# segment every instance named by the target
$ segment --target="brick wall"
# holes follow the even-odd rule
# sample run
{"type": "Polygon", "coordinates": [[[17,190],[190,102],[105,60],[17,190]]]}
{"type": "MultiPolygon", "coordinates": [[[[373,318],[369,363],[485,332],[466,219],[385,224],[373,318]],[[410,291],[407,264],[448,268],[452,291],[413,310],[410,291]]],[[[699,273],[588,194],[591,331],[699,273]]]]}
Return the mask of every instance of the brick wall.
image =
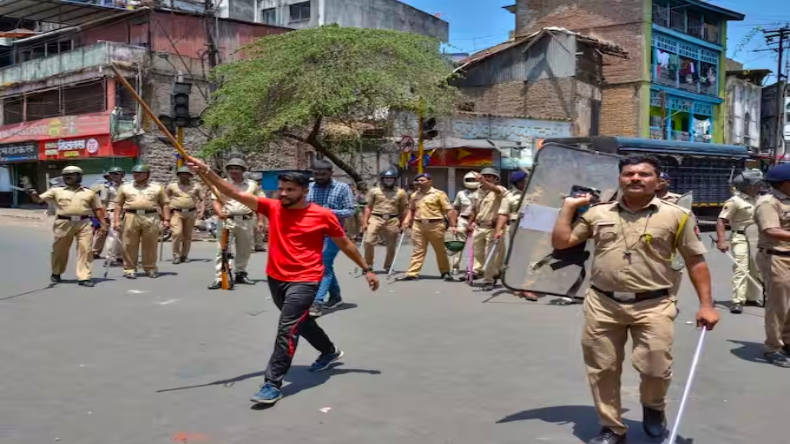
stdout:
{"type": "Polygon", "coordinates": [[[602,95],[601,125],[600,130],[601,136],[622,136],[639,137],[640,99],[640,86],[637,84],[626,84],[607,87],[603,90],[602,95]]]}
{"type": "Polygon", "coordinates": [[[527,116],[539,119],[571,119],[573,115],[573,79],[568,77],[563,79],[543,79],[536,82],[511,82],[480,87],[462,88],[463,102],[474,102],[474,112],[498,115],[514,115],[527,116]]]}
{"type": "Polygon", "coordinates": [[[588,28],[606,27],[619,24],[642,21],[644,0],[517,0],[516,31],[517,36],[527,35],[549,26],[559,26],[573,30],[588,28]]]}

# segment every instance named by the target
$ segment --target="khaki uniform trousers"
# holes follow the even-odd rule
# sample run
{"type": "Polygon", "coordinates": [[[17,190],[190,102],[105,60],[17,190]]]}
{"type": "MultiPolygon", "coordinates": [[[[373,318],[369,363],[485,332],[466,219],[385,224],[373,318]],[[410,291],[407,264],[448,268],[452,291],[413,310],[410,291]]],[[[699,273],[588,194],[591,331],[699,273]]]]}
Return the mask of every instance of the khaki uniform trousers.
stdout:
{"type": "MultiPolygon", "coordinates": [[[[458,223],[457,221],[458,231],[458,238],[466,242],[469,236],[468,236],[467,232],[469,225],[469,221],[468,217],[458,217],[458,223]]],[[[462,252],[449,256],[448,257],[453,271],[460,271],[463,259],[464,254],[467,250],[465,247],[462,252]]]]}
{"type": "Polygon", "coordinates": [[[505,240],[506,236],[504,232],[502,237],[496,244],[496,250],[492,259],[485,270],[482,270],[488,257],[495,245],[495,234],[496,230],[492,228],[481,228],[479,227],[475,230],[473,247],[474,255],[474,273],[477,275],[484,275],[484,283],[492,283],[501,270],[506,250],[505,240]]]}
{"type": "Polygon", "coordinates": [[[233,253],[233,258],[231,261],[231,267],[234,273],[245,273],[252,253],[253,248],[254,236],[253,232],[257,224],[257,222],[254,216],[250,219],[235,220],[232,216],[225,220],[218,220],[217,231],[218,240],[217,247],[217,252],[215,260],[215,268],[217,280],[221,278],[222,264],[222,258],[219,240],[221,240],[222,232],[225,228],[229,228],[229,234],[234,238],[233,253]]]}
{"type": "MultiPolygon", "coordinates": [[[[108,237],[108,231],[103,231],[97,230],[93,238],[92,249],[92,253],[97,256],[101,254],[105,246],[106,241],[108,237]]],[[[112,222],[111,217],[104,221],[110,226],[112,222]]]]}
{"type": "Polygon", "coordinates": [[[660,298],[629,304],[619,303],[590,289],[586,293],[584,304],[585,323],[582,338],[582,347],[588,380],[602,427],[607,427],[619,434],[625,434],[627,429],[621,418],[621,376],[627,339],[630,330],[632,342],[632,365],[641,374],[640,400],[644,407],[664,411],[666,394],[671,382],[673,359],[671,352],[674,338],[674,321],[678,314],[675,299],[671,297],[660,298]]]}
{"type": "Polygon", "coordinates": [[[197,215],[196,211],[185,213],[180,211],[172,210],[171,222],[172,238],[172,252],[173,258],[188,257],[191,249],[192,239],[197,215]]]}
{"type": "Polygon", "coordinates": [[[440,273],[449,273],[450,267],[444,244],[444,238],[446,230],[444,221],[428,222],[415,221],[412,230],[413,252],[410,265],[406,274],[409,276],[418,276],[426,258],[428,243],[432,246],[437,258],[440,273]]]}
{"type": "Polygon", "coordinates": [[[254,240],[254,251],[265,251],[265,241],[264,243],[265,234],[268,228],[268,221],[265,217],[263,218],[264,224],[263,232],[257,229],[257,220],[256,218],[253,230],[254,240]]]}
{"type": "Polygon", "coordinates": [[[52,274],[56,275],[60,275],[64,273],[68,263],[69,251],[74,239],[77,239],[77,253],[76,276],[79,281],[90,280],[92,276],[92,269],[93,257],[91,249],[91,244],[93,233],[93,227],[89,218],[79,222],[74,222],[67,220],[55,219],[53,226],[54,240],[51,255],[51,262],[52,274]]]}
{"type": "Polygon", "coordinates": [[[760,289],[758,288],[749,280],[748,275],[750,275],[759,282],[759,270],[751,254],[751,248],[747,237],[742,234],[733,233],[730,242],[733,257],[738,266],[733,266],[732,293],[732,303],[744,304],[747,301],[756,301],[761,299],[760,289]],[[748,274],[741,270],[749,270],[748,274]]]}
{"type": "Polygon", "coordinates": [[[387,220],[375,215],[371,215],[368,222],[368,228],[364,235],[363,247],[365,260],[369,267],[373,267],[374,263],[374,247],[379,241],[380,236],[386,244],[386,254],[384,264],[384,269],[388,271],[394,260],[398,239],[399,231],[399,221],[398,217],[393,217],[387,220]]]}
{"type": "Polygon", "coordinates": [[[771,255],[761,251],[757,253],[756,261],[762,275],[766,293],[765,318],[765,330],[766,334],[765,349],[767,353],[780,351],[783,345],[790,345],[790,277],[790,257],[771,255]]]}
{"type": "Polygon", "coordinates": [[[142,260],[142,268],[146,273],[158,271],[157,264],[157,245],[159,240],[161,229],[160,216],[156,213],[141,215],[126,212],[123,224],[123,247],[124,273],[133,273],[137,271],[138,263],[138,252],[142,250],[141,256],[142,260]]]}

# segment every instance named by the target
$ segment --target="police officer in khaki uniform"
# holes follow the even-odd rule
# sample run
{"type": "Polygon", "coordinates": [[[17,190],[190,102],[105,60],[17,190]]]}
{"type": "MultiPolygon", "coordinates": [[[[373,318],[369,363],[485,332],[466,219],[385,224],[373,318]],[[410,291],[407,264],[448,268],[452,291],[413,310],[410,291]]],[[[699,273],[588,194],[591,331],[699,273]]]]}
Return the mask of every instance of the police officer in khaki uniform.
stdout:
{"type": "Polygon", "coordinates": [[[681,196],[680,194],[673,193],[669,191],[670,187],[671,179],[670,174],[663,172],[660,173],[659,184],[658,188],[656,192],[656,196],[660,199],[672,203],[677,203],[681,196]]]}
{"type": "Polygon", "coordinates": [[[754,217],[759,231],[757,256],[756,261],[762,276],[766,294],[765,319],[765,360],[777,366],[790,369],[790,162],[769,169],[765,176],[765,181],[772,187],[772,194],[764,195],[757,200],[754,217]]]}
{"type": "Polygon", "coordinates": [[[713,305],[709,270],[704,260],[705,248],[699,237],[696,220],[688,210],[660,199],[655,194],[659,181],[660,165],[656,158],[636,156],[620,160],[620,196],[618,200],[589,207],[591,197],[566,198],[552,234],[552,248],[563,250],[578,245],[592,238],[595,243],[591,274],[591,287],[586,294],[584,304],[585,321],[582,344],[588,379],[602,427],[600,434],[589,442],[593,444],[620,444],[626,442],[626,427],[621,418],[622,407],[620,394],[622,365],[629,332],[633,343],[632,362],[641,375],[640,398],[643,408],[643,428],[650,437],[664,437],[666,425],[665,413],[666,396],[672,377],[672,347],[674,336],[674,321],[677,315],[676,295],[670,293],[675,272],[670,265],[676,250],[682,256],[698,294],[700,306],[696,316],[698,327],[713,329],[720,317],[713,305]]]}
{"type": "MultiPolygon", "coordinates": [[[[256,219],[258,230],[264,230],[264,217],[256,213],[256,209],[251,209],[234,200],[223,197],[226,203],[223,207],[215,198],[213,202],[213,206],[219,220],[217,230],[218,240],[222,238],[222,231],[226,228],[230,230],[230,234],[235,240],[232,268],[235,273],[235,283],[242,284],[255,285],[248,277],[247,268],[252,252],[254,240],[253,232],[256,228],[256,219]]],[[[227,181],[242,192],[260,196],[261,192],[260,186],[257,182],[244,177],[247,167],[246,163],[241,158],[235,158],[228,161],[225,166],[228,176],[227,181]]],[[[207,287],[213,290],[221,288],[222,257],[219,242],[215,261],[216,276],[215,281],[207,287]]]]}
{"type": "Polygon", "coordinates": [[[408,199],[406,191],[396,186],[398,175],[396,171],[388,170],[380,174],[381,183],[379,187],[372,188],[368,193],[366,198],[367,204],[364,209],[361,230],[364,237],[363,246],[365,260],[369,267],[373,269],[374,261],[374,248],[380,237],[384,240],[387,250],[384,262],[384,270],[389,270],[395,258],[398,236],[402,229],[401,225],[405,218],[408,207],[408,199]]]}
{"type": "Polygon", "coordinates": [[[68,264],[69,250],[74,239],[77,239],[77,258],[76,273],[79,286],[93,287],[92,276],[92,268],[93,256],[91,252],[91,246],[93,227],[90,219],[93,214],[101,223],[101,230],[108,230],[105,221],[106,215],[99,196],[93,191],[81,185],[83,170],[75,166],[66,166],[61,173],[64,186],[51,188],[40,195],[33,189],[26,190],[33,202],[44,202],[56,206],[56,215],[53,228],[55,238],[51,254],[51,282],[56,283],[62,282],[61,276],[68,264]]]}
{"type": "Polygon", "coordinates": [[[192,181],[192,172],[188,167],[182,166],[177,171],[177,182],[169,184],[165,189],[165,193],[170,202],[170,207],[172,214],[171,222],[172,232],[172,245],[173,265],[188,261],[188,257],[191,247],[193,233],[196,220],[202,219],[205,207],[200,186],[192,181]]]}
{"type": "Polygon", "coordinates": [[[162,186],[149,180],[150,176],[150,166],[145,164],[138,164],[131,170],[134,182],[123,184],[118,191],[115,204],[114,226],[117,231],[121,226],[121,216],[123,212],[123,240],[124,276],[129,279],[136,278],[138,263],[138,255],[141,249],[142,265],[143,271],[151,278],[158,278],[157,255],[157,245],[162,229],[170,226],[170,215],[169,202],[162,186]],[[163,221],[159,215],[159,211],[163,212],[163,221]]]}
{"type": "Polygon", "coordinates": [[[742,173],[733,178],[733,185],[737,190],[734,196],[725,202],[724,206],[718,217],[717,224],[717,248],[727,255],[728,249],[732,248],[732,256],[737,264],[733,268],[731,313],[738,314],[742,313],[744,304],[756,306],[762,306],[760,290],[749,280],[748,275],[759,282],[759,271],[751,253],[750,243],[747,233],[747,229],[754,224],[754,211],[757,197],[762,179],[762,171],[756,170],[742,173]],[[731,232],[729,245],[725,236],[726,224],[730,224],[731,232]]]}
{"type": "MultiPolygon", "coordinates": [[[[105,176],[106,182],[99,184],[92,189],[99,195],[107,214],[106,219],[108,227],[112,222],[115,206],[115,201],[118,189],[122,184],[125,173],[121,167],[112,167],[105,176]]],[[[93,246],[93,253],[94,259],[99,259],[102,251],[106,247],[109,255],[117,260],[121,260],[122,252],[120,242],[116,240],[111,239],[109,245],[105,246],[109,230],[99,230],[94,237],[93,246]]],[[[115,236],[121,236],[117,232],[115,236]]]]}
{"type": "Polygon", "coordinates": [[[448,282],[453,280],[450,271],[450,265],[445,250],[445,215],[449,221],[449,227],[452,232],[457,232],[457,214],[450,203],[447,194],[432,187],[432,180],[429,174],[424,173],[416,176],[414,183],[420,188],[412,194],[409,204],[409,210],[403,226],[412,228],[413,252],[409,268],[406,274],[398,280],[416,280],[424,263],[428,244],[432,246],[436,255],[441,277],[448,282]]]}
{"type": "MultiPolygon", "coordinates": [[[[469,172],[464,177],[464,185],[465,189],[458,192],[452,205],[458,214],[458,228],[456,237],[461,241],[466,242],[469,230],[469,223],[472,213],[473,199],[476,192],[480,186],[477,176],[474,172],[469,172]]],[[[461,270],[461,266],[463,253],[456,253],[449,257],[451,264],[453,274],[458,274],[461,270]]]]}
{"type": "Polygon", "coordinates": [[[474,232],[473,244],[474,256],[474,276],[483,276],[483,291],[490,291],[494,289],[495,281],[500,275],[505,253],[506,247],[502,238],[506,227],[509,222],[511,210],[511,202],[507,189],[500,185],[500,172],[494,168],[488,167],[482,170],[480,175],[477,175],[480,187],[475,196],[470,222],[474,232]],[[485,270],[486,260],[493,253],[492,259],[485,270]]]}

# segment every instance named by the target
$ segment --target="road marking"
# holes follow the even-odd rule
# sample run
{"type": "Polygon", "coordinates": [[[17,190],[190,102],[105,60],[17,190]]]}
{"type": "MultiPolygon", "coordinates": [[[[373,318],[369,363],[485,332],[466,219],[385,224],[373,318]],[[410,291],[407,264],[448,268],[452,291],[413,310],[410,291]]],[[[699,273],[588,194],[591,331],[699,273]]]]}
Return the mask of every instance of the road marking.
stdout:
{"type": "Polygon", "coordinates": [[[175,303],[179,301],[179,299],[172,299],[165,301],[157,303],[160,305],[169,305],[175,303]]]}

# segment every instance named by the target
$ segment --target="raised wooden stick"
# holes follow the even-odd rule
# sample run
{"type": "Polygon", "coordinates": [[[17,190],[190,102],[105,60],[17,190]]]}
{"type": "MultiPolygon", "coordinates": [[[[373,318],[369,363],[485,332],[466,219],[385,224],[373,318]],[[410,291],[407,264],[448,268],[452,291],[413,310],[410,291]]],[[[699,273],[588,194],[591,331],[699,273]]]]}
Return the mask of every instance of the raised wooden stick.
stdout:
{"type": "MultiPolygon", "coordinates": [[[[183,158],[187,158],[187,153],[178,141],[161,121],[128,81],[124,77],[114,62],[110,66],[119,82],[123,85],[143,109],[145,113],[158,127],[166,136],[171,144],[172,144],[183,158]]],[[[220,194],[206,178],[202,172],[197,172],[198,176],[210,190],[220,204],[226,205],[220,194]]]]}

